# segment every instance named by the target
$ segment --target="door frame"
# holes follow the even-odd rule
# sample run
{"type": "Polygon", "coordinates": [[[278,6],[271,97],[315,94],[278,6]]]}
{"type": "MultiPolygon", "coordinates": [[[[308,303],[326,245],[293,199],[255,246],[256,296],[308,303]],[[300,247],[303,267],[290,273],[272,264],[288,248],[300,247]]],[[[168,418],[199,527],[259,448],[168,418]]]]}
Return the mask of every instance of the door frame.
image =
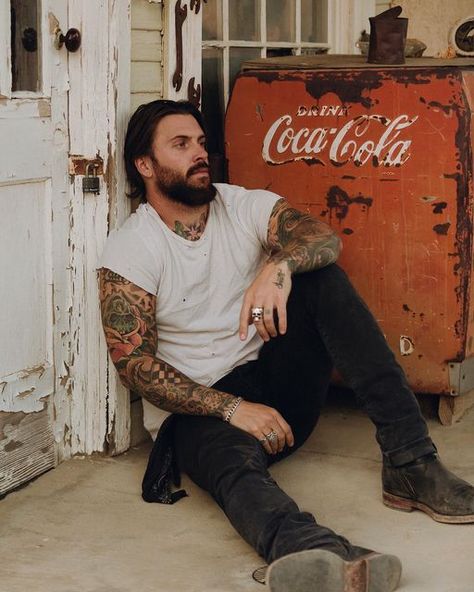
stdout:
{"type": "Polygon", "coordinates": [[[67,27],[77,27],[82,33],[81,49],[75,54],[69,54],[69,114],[70,154],[69,165],[71,176],[70,194],[71,252],[70,261],[73,287],[70,324],[71,345],[75,355],[67,376],[71,386],[70,396],[69,436],[59,443],[60,460],[75,454],[90,454],[94,452],[106,452],[113,455],[128,450],[130,442],[130,409],[129,392],[121,384],[109,358],[101,323],[98,295],[97,270],[99,260],[108,232],[121,225],[130,212],[130,201],[126,196],[126,179],[122,157],[124,136],[130,110],[130,73],[131,43],[130,0],[97,0],[92,11],[87,3],[69,0],[69,21],[67,27]],[[99,195],[82,193],[83,168],[75,166],[83,160],[99,160],[102,164],[99,173],[101,190],[99,195]]]}

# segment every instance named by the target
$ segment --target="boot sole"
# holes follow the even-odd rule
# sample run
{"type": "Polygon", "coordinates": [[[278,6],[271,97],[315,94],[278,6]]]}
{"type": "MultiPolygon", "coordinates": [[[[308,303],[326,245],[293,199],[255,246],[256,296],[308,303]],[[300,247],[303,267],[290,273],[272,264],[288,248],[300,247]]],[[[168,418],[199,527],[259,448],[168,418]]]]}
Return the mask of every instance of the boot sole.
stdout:
{"type": "Polygon", "coordinates": [[[268,570],[266,581],[267,588],[272,592],[391,592],[397,588],[401,575],[401,563],[397,556],[373,553],[352,561],[345,561],[337,555],[328,551],[317,549],[312,549],[295,553],[282,557],[271,564],[268,570]]]}
{"type": "Polygon", "coordinates": [[[474,523],[474,514],[459,516],[452,516],[440,514],[425,504],[385,492],[383,492],[383,503],[388,507],[398,510],[408,512],[415,510],[419,510],[429,515],[434,520],[441,523],[454,524],[459,524],[474,523]]]}

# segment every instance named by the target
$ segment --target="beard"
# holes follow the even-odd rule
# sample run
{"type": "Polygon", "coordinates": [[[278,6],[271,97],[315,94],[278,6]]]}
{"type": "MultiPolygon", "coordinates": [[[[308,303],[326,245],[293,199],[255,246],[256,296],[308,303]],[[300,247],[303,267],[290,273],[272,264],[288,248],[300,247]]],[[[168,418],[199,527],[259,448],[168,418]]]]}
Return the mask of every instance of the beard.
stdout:
{"type": "Polygon", "coordinates": [[[205,169],[210,170],[208,165],[204,160],[190,167],[185,176],[175,170],[161,165],[154,158],[153,165],[156,176],[155,182],[157,190],[176,203],[190,207],[198,207],[209,203],[214,200],[217,190],[212,184],[210,177],[194,177],[192,174],[199,170],[205,169]]]}

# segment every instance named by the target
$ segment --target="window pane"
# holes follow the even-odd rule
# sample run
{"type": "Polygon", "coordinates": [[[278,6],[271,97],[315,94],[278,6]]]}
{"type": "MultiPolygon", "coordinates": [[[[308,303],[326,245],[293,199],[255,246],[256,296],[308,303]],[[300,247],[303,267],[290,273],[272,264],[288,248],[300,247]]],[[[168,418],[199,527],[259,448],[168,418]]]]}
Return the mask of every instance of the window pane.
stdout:
{"type": "Polygon", "coordinates": [[[260,0],[229,0],[229,38],[232,40],[243,40],[256,41],[260,40],[260,0]]]}
{"type": "Polygon", "coordinates": [[[218,0],[207,0],[207,3],[203,3],[203,12],[202,35],[203,40],[222,40],[222,2],[218,0]]]}
{"type": "Polygon", "coordinates": [[[229,63],[229,68],[230,90],[232,89],[236,77],[239,72],[242,63],[248,60],[259,58],[261,57],[261,50],[258,48],[237,48],[233,47],[235,48],[230,48],[229,63]]]}
{"type": "Polygon", "coordinates": [[[205,119],[207,131],[207,141],[209,153],[223,153],[224,149],[223,140],[224,107],[223,102],[224,93],[223,84],[223,50],[216,48],[203,48],[202,53],[202,111],[205,119]]]}
{"type": "Polygon", "coordinates": [[[301,38],[303,42],[310,42],[327,43],[328,36],[327,33],[327,0],[301,0],[301,38]]]}
{"type": "Polygon", "coordinates": [[[11,14],[12,91],[40,91],[40,62],[41,48],[40,44],[41,38],[39,0],[11,0],[10,6],[11,14]]]}
{"type": "Polygon", "coordinates": [[[295,37],[295,2],[292,0],[267,0],[266,7],[267,31],[267,41],[294,41],[295,37]]]}

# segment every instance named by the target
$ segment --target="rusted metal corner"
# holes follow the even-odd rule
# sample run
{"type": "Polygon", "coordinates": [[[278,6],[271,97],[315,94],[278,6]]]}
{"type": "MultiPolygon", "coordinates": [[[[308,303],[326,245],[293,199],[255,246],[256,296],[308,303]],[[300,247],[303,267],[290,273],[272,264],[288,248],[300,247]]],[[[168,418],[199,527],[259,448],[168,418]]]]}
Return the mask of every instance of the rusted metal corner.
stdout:
{"type": "Polygon", "coordinates": [[[460,362],[448,362],[449,382],[450,394],[453,396],[460,396],[474,390],[474,357],[469,357],[460,362]]]}

